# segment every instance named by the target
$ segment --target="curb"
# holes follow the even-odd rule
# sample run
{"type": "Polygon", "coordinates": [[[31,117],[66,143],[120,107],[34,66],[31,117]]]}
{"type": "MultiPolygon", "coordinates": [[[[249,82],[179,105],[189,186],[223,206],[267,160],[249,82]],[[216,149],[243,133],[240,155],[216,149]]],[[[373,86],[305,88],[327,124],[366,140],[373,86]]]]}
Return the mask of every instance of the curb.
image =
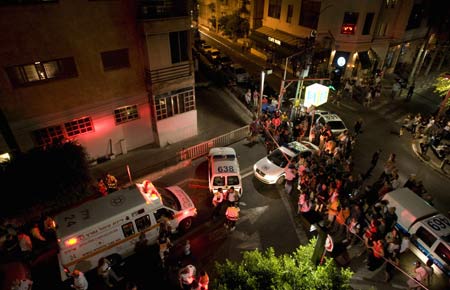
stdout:
{"type": "Polygon", "coordinates": [[[449,179],[450,179],[450,176],[439,167],[433,164],[433,162],[430,162],[425,159],[419,151],[419,150],[416,143],[412,142],[411,146],[413,151],[422,162],[427,164],[435,171],[441,175],[449,179]]]}

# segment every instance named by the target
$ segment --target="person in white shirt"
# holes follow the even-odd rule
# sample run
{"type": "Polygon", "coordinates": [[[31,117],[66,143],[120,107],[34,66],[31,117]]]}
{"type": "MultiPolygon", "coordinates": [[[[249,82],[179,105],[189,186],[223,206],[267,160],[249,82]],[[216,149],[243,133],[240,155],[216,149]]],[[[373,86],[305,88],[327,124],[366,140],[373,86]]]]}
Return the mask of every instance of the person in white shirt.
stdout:
{"type": "Polygon", "coordinates": [[[189,290],[191,289],[191,285],[194,281],[196,276],[196,267],[190,264],[180,270],[179,273],[179,278],[180,288],[183,289],[189,290]]]}
{"type": "Polygon", "coordinates": [[[75,269],[72,274],[74,281],[73,279],[73,284],[70,286],[76,290],[87,290],[88,288],[88,282],[83,272],[79,271],[80,270],[75,269]]]}

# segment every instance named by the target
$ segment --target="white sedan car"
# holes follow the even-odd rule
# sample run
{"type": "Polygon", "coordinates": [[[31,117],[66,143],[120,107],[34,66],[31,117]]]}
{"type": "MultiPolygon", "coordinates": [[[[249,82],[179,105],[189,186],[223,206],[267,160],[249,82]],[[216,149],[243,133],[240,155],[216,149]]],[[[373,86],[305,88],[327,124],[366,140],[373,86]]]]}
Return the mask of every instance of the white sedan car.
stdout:
{"type": "Polygon", "coordinates": [[[285,179],[285,168],[291,163],[297,162],[299,157],[306,157],[310,156],[315,152],[319,150],[317,146],[309,142],[305,141],[298,142],[294,141],[285,146],[281,146],[265,157],[260,160],[255,164],[253,169],[255,177],[265,184],[282,184],[285,179]]]}

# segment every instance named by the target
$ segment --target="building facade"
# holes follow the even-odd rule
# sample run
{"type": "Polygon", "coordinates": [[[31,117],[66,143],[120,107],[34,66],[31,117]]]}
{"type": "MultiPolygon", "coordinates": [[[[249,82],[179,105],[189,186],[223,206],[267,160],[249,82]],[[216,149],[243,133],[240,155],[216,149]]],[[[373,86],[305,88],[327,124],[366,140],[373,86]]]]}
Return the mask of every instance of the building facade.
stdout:
{"type": "MultiPolygon", "coordinates": [[[[309,76],[328,76],[331,71],[338,69],[343,77],[363,78],[378,70],[388,73],[412,72],[417,58],[419,65],[426,59],[428,45],[433,39],[430,29],[431,7],[437,6],[434,0],[313,0],[253,0],[248,2],[250,12],[249,16],[251,48],[252,53],[264,58],[269,64],[283,67],[287,57],[289,61],[288,71],[298,72],[309,67],[309,76]],[[422,48],[424,53],[419,55],[422,48]]],[[[217,7],[221,6],[219,16],[239,5],[240,1],[203,0],[201,4],[199,23],[214,30],[209,19],[217,14],[217,7]]]]}
{"type": "Polygon", "coordinates": [[[0,69],[1,127],[0,152],[25,151],[35,147],[44,146],[56,140],[73,140],[84,146],[92,159],[126,153],[130,150],[149,144],[163,146],[197,135],[197,114],[195,105],[194,74],[191,50],[190,10],[188,1],[131,1],[127,0],[105,1],[37,0],[21,1],[16,0],[0,5],[0,44],[0,69]]]}

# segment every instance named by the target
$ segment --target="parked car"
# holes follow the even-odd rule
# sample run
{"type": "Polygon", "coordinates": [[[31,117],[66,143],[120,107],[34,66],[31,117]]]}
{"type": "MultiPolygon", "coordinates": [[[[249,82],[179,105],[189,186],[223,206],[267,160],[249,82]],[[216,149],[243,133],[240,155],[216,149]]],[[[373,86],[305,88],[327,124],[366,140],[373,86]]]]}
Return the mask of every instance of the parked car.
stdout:
{"type": "Polygon", "coordinates": [[[285,179],[285,169],[292,163],[297,162],[300,157],[308,157],[319,150],[318,146],[306,141],[302,141],[300,142],[294,141],[285,146],[281,146],[279,147],[267,156],[261,159],[255,164],[253,169],[255,177],[264,183],[269,184],[282,184],[285,179]]]}
{"type": "Polygon", "coordinates": [[[215,48],[212,48],[210,49],[206,52],[207,54],[208,59],[213,62],[219,57],[220,53],[220,51],[219,50],[215,48]]]}
{"type": "Polygon", "coordinates": [[[224,68],[228,67],[233,63],[232,59],[228,56],[224,55],[220,55],[216,58],[216,62],[222,66],[222,68],[224,68]]]}
{"type": "Polygon", "coordinates": [[[250,80],[250,76],[248,72],[240,65],[236,64],[231,64],[228,69],[229,72],[232,78],[233,79],[238,83],[246,83],[250,80]]]}
{"type": "Polygon", "coordinates": [[[318,122],[324,126],[328,124],[329,125],[334,136],[336,136],[340,134],[346,130],[348,130],[344,122],[337,114],[326,111],[318,110],[316,110],[314,114],[314,122],[318,122]]]}
{"type": "Polygon", "coordinates": [[[205,54],[206,55],[211,48],[212,50],[212,46],[208,44],[204,43],[206,44],[202,44],[200,48],[201,53],[205,54]]]}

